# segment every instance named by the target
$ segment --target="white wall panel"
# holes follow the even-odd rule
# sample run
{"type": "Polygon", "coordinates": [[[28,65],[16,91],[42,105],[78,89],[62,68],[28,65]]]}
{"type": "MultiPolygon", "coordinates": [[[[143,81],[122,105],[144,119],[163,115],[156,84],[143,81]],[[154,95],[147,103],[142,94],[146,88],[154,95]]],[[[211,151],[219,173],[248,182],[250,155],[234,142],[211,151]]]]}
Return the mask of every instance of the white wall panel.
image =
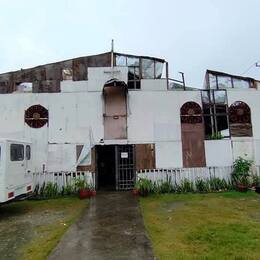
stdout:
{"type": "Polygon", "coordinates": [[[180,141],[175,141],[177,142],[156,142],[155,148],[156,156],[156,168],[165,168],[182,167],[182,145],[180,141]]]}
{"type": "Polygon", "coordinates": [[[231,140],[227,140],[223,139],[221,140],[207,140],[206,139],[205,144],[206,166],[211,167],[216,166],[214,167],[221,166],[219,167],[226,166],[231,166],[233,162],[232,159],[232,155],[231,140]]]}
{"type": "Polygon", "coordinates": [[[235,138],[232,140],[233,154],[233,160],[235,160],[239,157],[245,158],[246,159],[253,160],[255,159],[254,152],[254,144],[252,138],[235,138]]]}

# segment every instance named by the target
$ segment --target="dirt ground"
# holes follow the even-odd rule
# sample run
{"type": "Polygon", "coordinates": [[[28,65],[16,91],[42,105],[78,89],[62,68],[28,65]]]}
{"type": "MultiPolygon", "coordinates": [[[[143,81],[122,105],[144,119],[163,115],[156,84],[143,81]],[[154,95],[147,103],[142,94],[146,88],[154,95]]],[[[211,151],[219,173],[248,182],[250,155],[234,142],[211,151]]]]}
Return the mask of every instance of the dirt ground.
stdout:
{"type": "MultiPolygon", "coordinates": [[[[35,243],[42,243],[47,240],[52,240],[51,244],[49,243],[47,250],[51,250],[57,243],[60,237],[65,231],[74,217],[77,211],[80,211],[82,207],[72,207],[80,201],[76,198],[71,198],[67,199],[60,199],[41,201],[28,201],[16,202],[0,206],[0,260],[9,259],[17,259],[30,258],[30,251],[35,251],[40,250],[41,246],[38,249],[35,243]],[[59,232],[54,233],[56,228],[59,232]]],[[[44,254],[40,252],[32,252],[33,254],[37,253],[38,256],[44,259],[44,254]]],[[[31,256],[32,260],[35,257],[31,256]]]]}

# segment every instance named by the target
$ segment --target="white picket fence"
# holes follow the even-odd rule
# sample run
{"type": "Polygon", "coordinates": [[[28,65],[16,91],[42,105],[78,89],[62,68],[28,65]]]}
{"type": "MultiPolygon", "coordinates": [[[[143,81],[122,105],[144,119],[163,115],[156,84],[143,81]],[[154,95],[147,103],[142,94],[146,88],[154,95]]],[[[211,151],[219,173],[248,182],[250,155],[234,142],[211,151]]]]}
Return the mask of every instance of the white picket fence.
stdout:
{"type": "Polygon", "coordinates": [[[38,184],[40,188],[45,182],[45,184],[49,182],[53,183],[54,184],[56,183],[60,189],[67,186],[68,185],[72,185],[78,179],[85,179],[86,182],[90,185],[94,187],[95,187],[95,178],[94,173],[87,171],[63,171],[59,172],[34,172],[33,175],[33,181],[34,187],[38,184]]]}
{"type": "MultiPolygon", "coordinates": [[[[182,181],[186,179],[195,184],[196,180],[200,179],[205,180],[209,180],[215,177],[229,181],[231,180],[231,174],[233,170],[233,166],[228,166],[226,167],[212,167],[190,168],[183,168],[163,169],[141,170],[136,173],[137,179],[143,178],[151,180],[153,182],[158,183],[168,181],[170,181],[172,185],[180,185],[182,181]]],[[[252,174],[255,175],[260,176],[260,166],[252,166],[252,174]]]]}
{"type": "Polygon", "coordinates": [[[227,166],[229,167],[214,167],[192,168],[184,168],[164,169],[142,170],[137,172],[137,179],[143,178],[151,180],[153,182],[158,183],[167,181],[171,182],[172,185],[180,185],[182,181],[186,179],[195,184],[196,180],[199,179],[207,180],[212,178],[217,177],[221,179],[225,179],[227,181],[231,180],[232,166],[227,166]]]}

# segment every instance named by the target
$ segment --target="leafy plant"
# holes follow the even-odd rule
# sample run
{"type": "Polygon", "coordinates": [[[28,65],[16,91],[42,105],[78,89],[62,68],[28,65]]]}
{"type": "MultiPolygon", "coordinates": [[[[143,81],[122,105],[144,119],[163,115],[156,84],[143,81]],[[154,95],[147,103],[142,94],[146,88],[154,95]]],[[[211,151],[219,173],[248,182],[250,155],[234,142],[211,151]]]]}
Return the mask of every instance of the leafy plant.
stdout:
{"type": "Polygon", "coordinates": [[[186,193],[189,192],[194,192],[193,182],[189,181],[186,177],[183,181],[182,179],[180,186],[179,184],[179,188],[180,192],[186,193]]]}
{"type": "Polygon", "coordinates": [[[233,164],[233,169],[232,178],[235,184],[242,184],[246,186],[250,185],[249,184],[249,180],[250,172],[253,161],[245,159],[241,157],[238,157],[233,164]]]}
{"type": "Polygon", "coordinates": [[[195,183],[196,191],[199,192],[210,192],[210,187],[209,182],[208,180],[204,180],[199,178],[200,179],[196,179],[195,183]]]}
{"type": "Polygon", "coordinates": [[[172,185],[170,181],[165,181],[161,183],[158,190],[161,192],[159,193],[170,193],[174,190],[173,189],[172,185]]]}
{"type": "Polygon", "coordinates": [[[146,178],[141,178],[137,181],[136,185],[136,187],[137,185],[141,195],[144,196],[148,195],[149,193],[153,192],[154,186],[154,185],[151,180],[145,179],[146,178]]]}
{"type": "Polygon", "coordinates": [[[219,140],[224,138],[221,133],[222,132],[214,132],[216,133],[212,133],[209,137],[209,140],[219,140]]]}
{"type": "Polygon", "coordinates": [[[217,177],[212,177],[214,178],[209,179],[210,190],[213,191],[219,191],[232,189],[229,184],[225,179],[221,179],[217,177]]]}
{"type": "Polygon", "coordinates": [[[43,197],[50,198],[54,198],[58,196],[59,194],[58,187],[57,183],[47,182],[47,183],[43,192],[43,197]]]}
{"type": "Polygon", "coordinates": [[[85,179],[82,179],[78,178],[75,182],[75,187],[78,192],[82,190],[88,189],[89,191],[89,186],[87,182],[86,183],[85,179]]]}
{"type": "Polygon", "coordinates": [[[66,195],[64,196],[68,195],[66,196],[72,195],[76,193],[75,184],[68,184],[62,188],[62,195],[66,195]]]}

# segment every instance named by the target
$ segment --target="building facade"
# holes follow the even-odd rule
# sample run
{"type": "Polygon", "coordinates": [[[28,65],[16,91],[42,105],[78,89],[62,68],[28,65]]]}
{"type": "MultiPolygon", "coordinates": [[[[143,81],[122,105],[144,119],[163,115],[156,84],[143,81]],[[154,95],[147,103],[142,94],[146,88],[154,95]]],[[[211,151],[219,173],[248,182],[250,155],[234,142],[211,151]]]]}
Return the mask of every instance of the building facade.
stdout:
{"type": "Polygon", "coordinates": [[[70,171],[83,170],[95,172],[98,186],[107,186],[118,189],[127,189],[132,187],[136,170],[162,168],[202,167],[211,166],[219,167],[231,165],[238,156],[254,160],[256,165],[260,165],[260,121],[258,117],[260,94],[258,82],[253,79],[240,77],[213,71],[206,72],[204,89],[189,89],[179,82],[173,81],[168,77],[168,64],[162,59],[151,57],[129,55],[109,52],[40,66],[34,68],[6,73],[0,75],[0,137],[26,140],[32,142],[34,151],[32,154],[34,171],[70,171]]]}

